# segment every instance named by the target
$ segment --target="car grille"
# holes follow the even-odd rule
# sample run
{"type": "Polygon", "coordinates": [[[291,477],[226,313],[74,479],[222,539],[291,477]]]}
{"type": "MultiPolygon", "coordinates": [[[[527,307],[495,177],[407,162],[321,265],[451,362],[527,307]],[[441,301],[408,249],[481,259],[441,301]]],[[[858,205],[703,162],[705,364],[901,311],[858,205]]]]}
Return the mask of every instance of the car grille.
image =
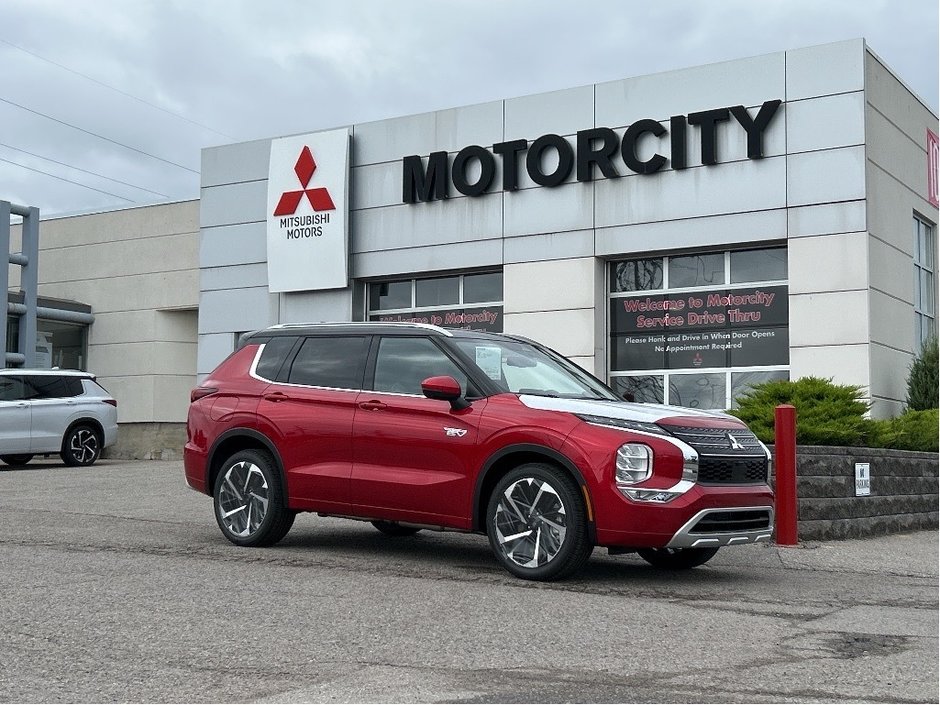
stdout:
{"type": "Polygon", "coordinates": [[[768,478],[768,461],[763,447],[755,435],[747,429],[730,429],[703,427],[675,426],[663,426],[676,437],[689,445],[699,454],[698,481],[703,484],[728,485],[766,483],[768,478]]]}
{"type": "Polygon", "coordinates": [[[699,462],[698,481],[703,484],[742,484],[763,483],[767,481],[767,460],[765,456],[759,457],[721,457],[700,455],[699,462]]]}
{"type": "Polygon", "coordinates": [[[760,509],[759,510],[721,511],[709,512],[704,516],[689,530],[689,534],[707,534],[725,532],[738,532],[770,530],[770,514],[769,510],[760,509]]]}

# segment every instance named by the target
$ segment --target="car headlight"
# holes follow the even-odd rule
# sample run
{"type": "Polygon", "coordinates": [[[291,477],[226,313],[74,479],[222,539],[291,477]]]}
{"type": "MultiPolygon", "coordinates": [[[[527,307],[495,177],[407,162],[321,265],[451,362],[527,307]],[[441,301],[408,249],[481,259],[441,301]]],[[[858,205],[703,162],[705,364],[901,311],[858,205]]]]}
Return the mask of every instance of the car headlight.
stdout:
{"type": "Polygon", "coordinates": [[[634,485],[647,479],[652,475],[653,452],[650,447],[641,443],[628,443],[623,445],[617,450],[616,459],[616,480],[618,484],[634,485]]]}
{"type": "Polygon", "coordinates": [[[578,418],[590,424],[595,425],[637,431],[650,434],[659,435],[669,435],[666,430],[654,423],[643,422],[617,418],[585,414],[577,414],[578,418]]]}

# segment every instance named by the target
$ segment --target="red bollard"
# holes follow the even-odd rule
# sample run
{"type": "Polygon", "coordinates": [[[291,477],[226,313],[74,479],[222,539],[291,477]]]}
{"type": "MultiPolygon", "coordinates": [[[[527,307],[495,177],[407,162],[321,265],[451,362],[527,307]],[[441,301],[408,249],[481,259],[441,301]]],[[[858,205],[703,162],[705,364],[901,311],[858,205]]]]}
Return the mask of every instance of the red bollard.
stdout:
{"type": "Polygon", "coordinates": [[[798,542],[797,510],[796,457],[796,408],[791,405],[785,404],[776,406],[775,413],[775,475],[776,479],[775,502],[776,544],[786,546],[795,546],[798,542]]]}

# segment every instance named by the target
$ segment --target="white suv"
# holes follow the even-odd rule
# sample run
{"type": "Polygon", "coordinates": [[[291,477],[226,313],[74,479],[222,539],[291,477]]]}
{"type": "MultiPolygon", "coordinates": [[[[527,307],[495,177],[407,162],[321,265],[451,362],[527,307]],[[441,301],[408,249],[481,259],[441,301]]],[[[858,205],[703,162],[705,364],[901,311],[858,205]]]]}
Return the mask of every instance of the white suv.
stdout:
{"type": "Polygon", "coordinates": [[[86,466],[96,462],[103,448],[113,445],[117,437],[117,402],[95,379],[91,373],[67,370],[0,369],[0,460],[9,465],[24,465],[34,456],[58,454],[68,466],[86,466]]]}

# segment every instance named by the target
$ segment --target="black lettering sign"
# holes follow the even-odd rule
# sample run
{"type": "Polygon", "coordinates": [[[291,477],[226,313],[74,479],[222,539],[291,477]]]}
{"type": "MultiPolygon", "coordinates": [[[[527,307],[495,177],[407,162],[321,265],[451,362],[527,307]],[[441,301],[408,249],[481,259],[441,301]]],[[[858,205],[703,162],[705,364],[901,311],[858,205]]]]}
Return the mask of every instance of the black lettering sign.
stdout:
{"type": "Polygon", "coordinates": [[[419,323],[444,327],[499,333],[503,331],[503,306],[483,306],[453,309],[425,310],[401,313],[387,314],[378,313],[370,316],[370,321],[385,322],[398,322],[419,323]]]}
{"type": "Polygon", "coordinates": [[[402,161],[402,199],[406,203],[447,199],[451,180],[458,193],[469,196],[478,196],[487,192],[493,184],[497,159],[502,167],[502,190],[514,191],[519,189],[519,162],[524,157],[527,174],[537,185],[552,187],[565,183],[575,165],[578,182],[591,182],[596,176],[595,167],[607,179],[621,177],[613,158],[619,156],[626,167],[637,174],[648,175],[658,172],[668,164],[678,171],[688,167],[687,133],[690,125],[700,130],[701,163],[708,166],[718,164],[718,129],[732,118],[746,138],[748,159],[763,159],[763,137],[783,102],[778,99],[764,102],[753,117],[744,105],[731,106],[670,117],[668,129],[654,119],[638,119],[624,131],[622,138],[611,128],[599,127],[578,131],[575,148],[564,138],[555,134],[542,135],[532,142],[520,139],[493,144],[491,151],[481,146],[471,145],[459,150],[449,170],[447,152],[431,152],[426,161],[419,155],[405,156],[402,161]],[[638,155],[638,143],[651,139],[658,140],[658,147],[650,158],[643,160],[638,155]],[[474,160],[480,163],[480,177],[471,184],[467,176],[468,165],[474,160]],[[553,170],[545,169],[553,151],[558,158],[553,170]],[[661,153],[668,135],[669,157],[661,153]]]}

